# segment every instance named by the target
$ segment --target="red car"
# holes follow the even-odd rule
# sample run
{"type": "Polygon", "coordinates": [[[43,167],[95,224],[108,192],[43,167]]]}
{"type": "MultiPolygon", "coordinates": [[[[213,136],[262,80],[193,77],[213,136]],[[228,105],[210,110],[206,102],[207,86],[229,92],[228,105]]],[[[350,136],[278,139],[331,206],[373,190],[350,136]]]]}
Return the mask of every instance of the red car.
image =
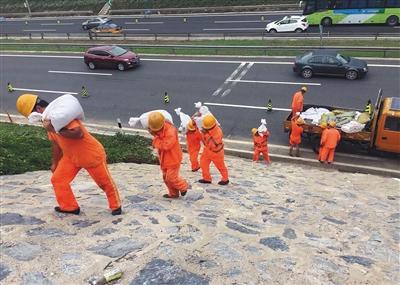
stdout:
{"type": "Polygon", "coordinates": [[[118,46],[112,45],[114,46],[99,46],[91,48],[86,51],[84,55],[84,61],[87,66],[92,70],[99,68],[116,68],[121,71],[123,71],[130,68],[135,67],[140,65],[140,60],[139,56],[132,52],[118,46]]]}

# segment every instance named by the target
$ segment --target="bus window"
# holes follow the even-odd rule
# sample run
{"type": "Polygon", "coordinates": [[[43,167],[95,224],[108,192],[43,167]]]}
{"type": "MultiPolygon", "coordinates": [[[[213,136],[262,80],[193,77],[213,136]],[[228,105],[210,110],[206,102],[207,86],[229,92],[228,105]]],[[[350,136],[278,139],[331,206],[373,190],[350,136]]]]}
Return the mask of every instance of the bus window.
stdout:
{"type": "Polygon", "coordinates": [[[399,8],[400,6],[400,0],[386,0],[386,6],[384,7],[389,8],[399,8]]]}
{"type": "Polygon", "coordinates": [[[314,13],[316,10],[316,2],[314,1],[307,1],[303,12],[303,15],[308,15],[314,13]]]}
{"type": "Polygon", "coordinates": [[[384,7],[384,1],[386,0],[368,0],[368,8],[379,8],[384,7]]]}
{"type": "Polygon", "coordinates": [[[350,3],[350,4],[349,8],[354,9],[359,9],[366,8],[367,6],[367,0],[351,0],[350,3]]]}
{"type": "Polygon", "coordinates": [[[336,0],[333,8],[336,9],[344,9],[348,8],[348,5],[349,1],[347,0],[337,0],[337,2],[336,0]]]}
{"type": "Polygon", "coordinates": [[[331,2],[333,1],[329,0],[318,0],[316,1],[317,3],[317,10],[326,10],[330,8],[331,6],[331,2]]]}

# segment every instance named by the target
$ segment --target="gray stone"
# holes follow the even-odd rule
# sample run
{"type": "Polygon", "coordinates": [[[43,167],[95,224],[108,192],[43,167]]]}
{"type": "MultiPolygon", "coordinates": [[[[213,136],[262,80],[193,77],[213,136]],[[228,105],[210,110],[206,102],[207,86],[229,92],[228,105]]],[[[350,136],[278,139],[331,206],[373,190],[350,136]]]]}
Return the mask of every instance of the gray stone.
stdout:
{"type": "Polygon", "coordinates": [[[221,234],[220,234],[215,238],[218,240],[224,242],[232,243],[235,244],[241,242],[241,239],[239,237],[235,236],[225,233],[221,234]]]}
{"type": "Polygon", "coordinates": [[[294,211],[291,209],[279,206],[275,207],[275,208],[282,211],[286,213],[290,213],[294,211]]]}
{"type": "Polygon", "coordinates": [[[122,222],[123,219],[122,218],[118,218],[118,219],[112,221],[112,223],[116,225],[117,224],[121,222],[122,222]]]}
{"type": "Polygon", "coordinates": [[[199,220],[200,224],[203,224],[207,226],[214,227],[216,226],[217,222],[216,220],[212,219],[202,218],[197,219],[199,220]]]}
{"type": "Polygon", "coordinates": [[[235,250],[233,249],[228,245],[224,243],[220,242],[213,242],[208,245],[208,246],[210,250],[211,251],[215,252],[217,256],[223,258],[227,260],[232,260],[239,259],[241,258],[241,254],[235,250]]]}
{"type": "Polygon", "coordinates": [[[43,224],[44,222],[43,220],[33,217],[29,216],[25,217],[17,213],[3,213],[5,214],[0,214],[0,226],[9,225],[19,225],[17,224],[24,225],[28,225],[43,224]]]}
{"type": "Polygon", "coordinates": [[[149,221],[150,220],[152,224],[159,224],[158,220],[157,219],[153,217],[149,217],[149,221]]]}
{"type": "Polygon", "coordinates": [[[173,223],[178,223],[182,221],[183,219],[184,218],[178,215],[172,214],[169,215],[167,215],[168,220],[173,223]]]}
{"type": "Polygon", "coordinates": [[[370,259],[365,257],[358,256],[346,255],[342,255],[344,256],[339,256],[343,259],[348,263],[354,264],[355,263],[359,264],[366,267],[369,267],[374,263],[373,260],[370,259]]]}
{"type": "Polygon", "coordinates": [[[137,220],[136,219],[132,220],[132,221],[128,223],[128,226],[134,225],[132,226],[138,226],[143,225],[137,220]]]}
{"type": "Polygon", "coordinates": [[[194,238],[190,236],[176,235],[177,236],[173,236],[171,239],[174,243],[189,244],[193,243],[195,240],[194,238]]]}
{"type": "Polygon", "coordinates": [[[386,222],[391,223],[395,223],[399,222],[400,217],[400,213],[393,213],[395,214],[391,214],[388,218],[388,221],[386,222]]]}
{"type": "Polygon", "coordinates": [[[309,238],[312,239],[320,239],[321,237],[309,232],[305,232],[304,235],[309,238]]]}
{"type": "Polygon", "coordinates": [[[206,213],[201,213],[197,216],[204,218],[209,218],[214,219],[218,218],[218,215],[214,214],[206,213]]]}
{"type": "Polygon", "coordinates": [[[129,200],[129,202],[134,203],[140,203],[148,200],[147,198],[137,195],[130,195],[132,196],[128,196],[125,198],[129,200]]]}
{"type": "Polygon", "coordinates": [[[200,192],[189,191],[188,194],[187,196],[186,194],[185,200],[188,201],[194,202],[200,200],[204,198],[204,195],[200,192]]]}
{"type": "Polygon", "coordinates": [[[123,237],[112,241],[103,243],[93,247],[88,248],[88,250],[95,252],[97,254],[115,258],[115,257],[119,257],[125,254],[136,251],[141,249],[146,245],[142,242],[140,242],[135,239],[131,239],[127,237],[123,237]]]}
{"type": "Polygon", "coordinates": [[[11,272],[11,271],[5,264],[1,263],[0,264],[0,281],[6,278],[11,272]]]}
{"type": "Polygon", "coordinates": [[[160,205],[156,204],[157,203],[149,204],[143,203],[139,203],[137,204],[133,204],[133,207],[145,212],[158,212],[165,211],[166,209],[160,205]]]}
{"type": "Polygon", "coordinates": [[[2,252],[12,257],[17,260],[22,261],[29,261],[35,259],[41,252],[42,254],[42,249],[40,245],[35,245],[29,244],[25,243],[27,244],[18,244],[14,246],[10,247],[1,247],[2,252]]]}
{"type": "Polygon", "coordinates": [[[266,246],[267,246],[275,251],[279,250],[282,251],[287,251],[288,249],[288,247],[286,243],[279,237],[268,237],[266,238],[260,239],[260,243],[266,246]]]}
{"type": "Polygon", "coordinates": [[[82,220],[76,220],[78,221],[74,221],[73,220],[72,225],[79,228],[85,228],[93,225],[94,224],[101,222],[97,220],[98,221],[82,220]]]}
{"type": "Polygon", "coordinates": [[[326,272],[338,273],[343,274],[348,274],[347,269],[343,268],[345,267],[340,266],[326,258],[321,256],[316,256],[313,261],[313,265],[311,265],[319,270],[326,272]]]}
{"type": "Polygon", "coordinates": [[[26,188],[22,190],[19,192],[26,193],[31,193],[36,194],[45,192],[44,190],[36,188],[26,188]]]}
{"type": "Polygon", "coordinates": [[[248,180],[240,181],[241,180],[237,181],[238,184],[245,187],[253,188],[256,184],[254,181],[250,181],[248,180]]]}
{"type": "Polygon", "coordinates": [[[294,230],[290,228],[285,228],[283,235],[285,237],[289,239],[296,239],[297,237],[297,236],[294,230]]]}
{"type": "Polygon", "coordinates": [[[131,281],[130,285],[157,285],[161,284],[166,285],[205,285],[209,284],[209,278],[193,273],[187,271],[174,264],[172,261],[168,261],[160,259],[153,259],[140,271],[138,276],[133,280],[131,281]]]}
{"type": "Polygon", "coordinates": [[[323,219],[336,224],[340,225],[347,224],[347,223],[341,220],[337,220],[337,219],[331,217],[325,216],[323,219]]]}
{"type": "Polygon", "coordinates": [[[387,199],[390,200],[396,200],[396,196],[387,196],[387,199]]]}
{"type": "Polygon", "coordinates": [[[34,228],[30,230],[27,231],[27,235],[32,236],[36,236],[55,237],[60,237],[73,235],[56,228],[49,228],[37,227],[39,228],[34,228]]]}
{"type": "Polygon", "coordinates": [[[295,201],[295,199],[291,198],[287,198],[285,202],[288,203],[294,203],[295,201]]]}
{"type": "Polygon", "coordinates": [[[224,275],[228,276],[229,277],[234,277],[239,275],[243,272],[240,269],[236,268],[232,268],[228,270],[224,275]]]}
{"type": "Polygon", "coordinates": [[[111,234],[117,231],[116,229],[110,228],[101,228],[103,229],[99,229],[94,232],[93,235],[97,235],[102,236],[106,235],[111,234]]]}
{"type": "Polygon", "coordinates": [[[288,220],[287,219],[283,219],[273,218],[269,220],[270,223],[275,224],[282,224],[280,225],[284,224],[288,224],[288,220]]]}
{"type": "Polygon", "coordinates": [[[79,274],[81,271],[81,266],[79,264],[67,263],[62,265],[62,269],[63,273],[67,274],[68,275],[72,275],[79,274]]]}
{"type": "Polygon", "coordinates": [[[30,273],[25,273],[22,278],[22,284],[25,285],[52,285],[53,283],[49,280],[45,276],[42,272],[28,272],[30,273]]]}
{"type": "Polygon", "coordinates": [[[257,223],[247,219],[241,218],[237,218],[233,219],[227,218],[227,220],[231,220],[235,222],[237,222],[249,227],[256,228],[258,229],[262,227],[261,225],[257,223]]]}
{"type": "Polygon", "coordinates": [[[269,197],[259,196],[250,196],[252,197],[247,198],[251,201],[258,204],[263,205],[271,205],[271,204],[273,205],[269,199],[269,197]]]}
{"type": "Polygon", "coordinates": [[[259,232],[245,227],[236,223],[229,221],[227,221],[226,224],[227,227],[233,230],[235,230],[243,233],[250,234],[258,234],[259,232]]]}

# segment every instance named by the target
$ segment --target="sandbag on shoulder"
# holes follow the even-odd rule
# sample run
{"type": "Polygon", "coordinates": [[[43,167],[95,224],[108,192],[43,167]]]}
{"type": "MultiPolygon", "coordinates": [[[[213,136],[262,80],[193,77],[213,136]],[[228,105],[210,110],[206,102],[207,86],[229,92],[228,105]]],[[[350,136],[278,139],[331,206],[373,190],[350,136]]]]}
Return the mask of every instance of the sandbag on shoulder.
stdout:
{"type": "Polygon", "coordinates": [[[172,124],[173,124],[173,120],[171,114],[165,110],[153,110],[142,114],[140,117],[131,117],[129,120],[129,124],[131,127],[135,127],[136,126],[138,122],[140,122],[143,128],[146,129],[148,128],[148,118],[150,113],[155,112],[159,112],[166,118],[164,119],[168,121],[172,124]]]}

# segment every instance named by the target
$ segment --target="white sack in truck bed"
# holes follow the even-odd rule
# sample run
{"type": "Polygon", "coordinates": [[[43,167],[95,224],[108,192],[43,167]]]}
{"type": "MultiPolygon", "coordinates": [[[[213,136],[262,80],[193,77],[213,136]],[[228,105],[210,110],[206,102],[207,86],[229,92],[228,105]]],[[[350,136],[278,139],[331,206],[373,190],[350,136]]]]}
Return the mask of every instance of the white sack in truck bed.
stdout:
{"type": "Polygon", "coordinates": [[[84,112],[77,98],[69,94],[65,94],[57,98],[48,104],[45,110],[42,114],[36,112],[32,112],[28,117],[28,120],[32,123],[41,121],[46,120],[50,120],[56,132],[59,132],[62,128],[66,126],[75,119],[84,120],[84,112]]]}

